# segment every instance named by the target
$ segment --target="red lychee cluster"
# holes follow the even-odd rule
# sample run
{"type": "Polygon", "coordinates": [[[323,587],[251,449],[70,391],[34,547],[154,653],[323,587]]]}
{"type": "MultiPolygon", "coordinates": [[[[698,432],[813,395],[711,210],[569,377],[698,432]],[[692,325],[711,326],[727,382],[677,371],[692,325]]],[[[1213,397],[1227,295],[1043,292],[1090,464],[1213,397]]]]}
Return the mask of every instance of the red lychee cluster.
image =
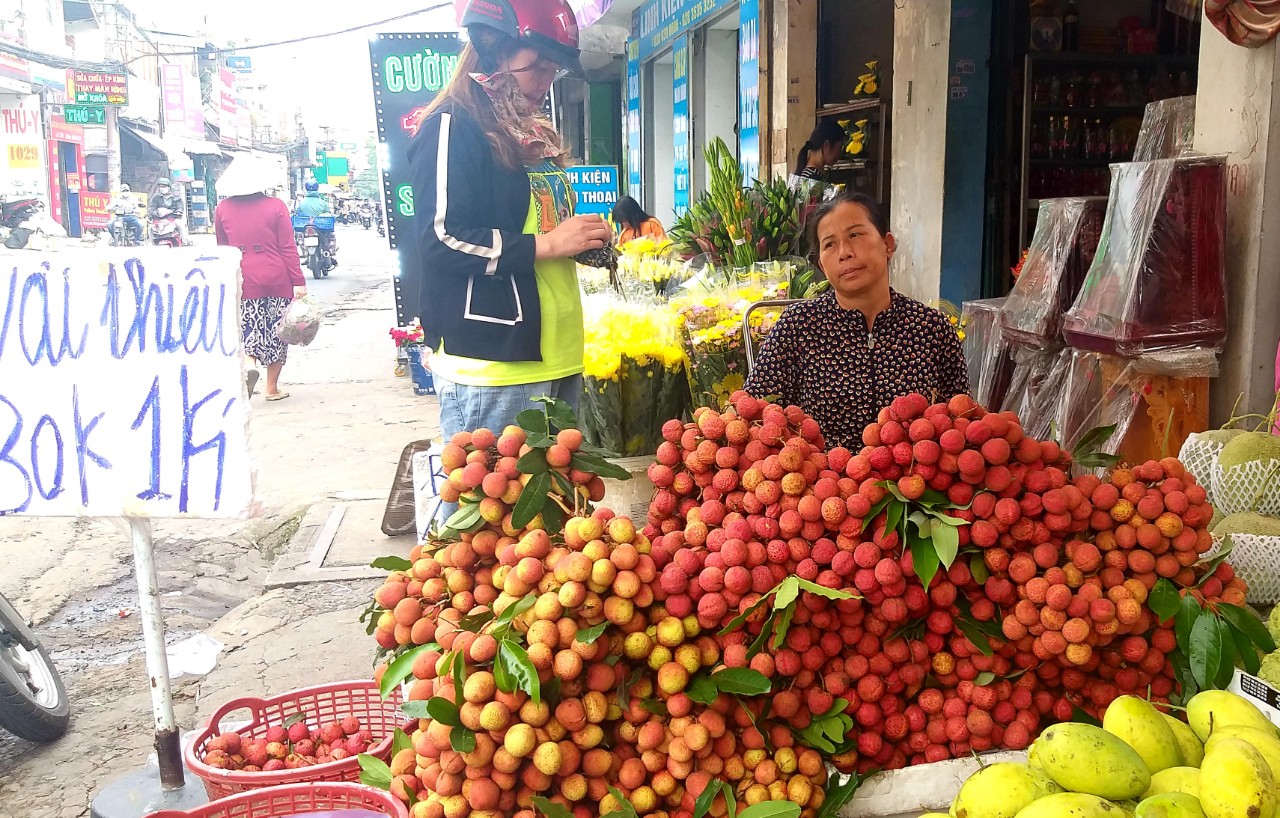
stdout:
{"type": "Polygon", "coordinates": [[[310,728],[303,719],[286,726],[270,725],[263,737],[256,738],[236,732],[221,733],[208,740],[201,762],[216,769],[245,772],[269,772],[306,767],[351,758],[368,751],[375,742],[373,735],[356,717],[348,717],[341,720],[310,728]]]}

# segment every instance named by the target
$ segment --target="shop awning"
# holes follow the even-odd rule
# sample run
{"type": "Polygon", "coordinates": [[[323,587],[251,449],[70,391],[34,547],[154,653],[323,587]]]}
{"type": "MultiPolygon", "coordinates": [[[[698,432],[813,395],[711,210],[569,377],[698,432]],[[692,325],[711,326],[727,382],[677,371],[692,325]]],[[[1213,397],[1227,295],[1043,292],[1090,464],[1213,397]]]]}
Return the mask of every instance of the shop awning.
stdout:
{"type": "Polygon", "coordinates": [[[159,153],[167,160],[171,157],[171,149],[159,136],[123,123],[121,123],[121,132],[126,133],[130,135],[145,145],[159,153]]]}
{"type": "Polygon", "coordinates": [[[224,153],[220,146],[212,142],[205,140],[189,140],[185,142],[184,150],[187,154],[205,156],[222,156],[224,153]]]}

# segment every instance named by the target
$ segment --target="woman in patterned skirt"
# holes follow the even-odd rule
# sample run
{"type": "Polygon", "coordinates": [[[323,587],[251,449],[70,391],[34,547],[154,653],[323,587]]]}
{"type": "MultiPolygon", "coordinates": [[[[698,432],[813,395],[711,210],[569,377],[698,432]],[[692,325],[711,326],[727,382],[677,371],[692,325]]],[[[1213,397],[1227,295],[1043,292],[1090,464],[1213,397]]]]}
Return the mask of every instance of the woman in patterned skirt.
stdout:
{"type": "MultiPolygon", "coordinates": [[[[262,192],[271,182],[261,167],[251,167],[251,161],[236,165],[248,157],[238,157],[218,181],[218,190],[225,198],[218,205],[215,214],[215,230],[218,244],[241,249],[242,303],[242,331],[245,353],[267,369],[266,400],[277,401],[290,396],[279,389],[279,377],[287,356],[287,345],[276,336],[275,328],[292,299],[306,294],[305,282],[297,253],[289,210],[283,201],[262,192]]],[[[249,393],[253,392],[258,373],[255,369],[248,375],[249,393]]]]}
{"type": "Polygon", "coordinates": [[[785,404],[798,405],[818,421],[828,445],[860,449],[862,430],[897,397],[916,392],[942,402],[969,390],[967,370],[958,335],[943,314],[890,288],[888,264],[897,247],[879,204],[864,194],[844,192],[819,208],[810,221],[811,245],[817,248],[818,264],[832,288],[820,297],[788,307],[766,339],[744,388],[755,397],[773,397],[785,404]]]}

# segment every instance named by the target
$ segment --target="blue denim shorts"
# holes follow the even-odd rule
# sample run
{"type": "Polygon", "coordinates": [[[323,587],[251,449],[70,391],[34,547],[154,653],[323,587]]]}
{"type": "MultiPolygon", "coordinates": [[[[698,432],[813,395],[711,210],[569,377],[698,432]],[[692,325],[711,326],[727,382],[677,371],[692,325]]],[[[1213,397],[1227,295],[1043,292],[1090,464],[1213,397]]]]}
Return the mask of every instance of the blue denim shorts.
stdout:
{"type": "MultiPolygon", "coordinates": [[[[446,443],[457,432],[486,428],[499,435],[506,426],[514,424],[518,414],[526,409],[542,407],[532,399],[543,396],[558,398],[566,402],[576,414],[579,409],[583,388],[582,375],[574,375],[552,381],[497,387],[471,386],[454,383],[432,373],[440,405],[440,421],[443,438],[446,443]]],[[[441,503],[436,512],[436,521],[442,525],[459,507],[453,503],[441,503]]]]}
{"type": "Polygon", "coordinates": [[[534,398],[546,396],[560,399],[566,402],[574,412],[578,411],[583,389],[582,375],[574,375],[551,381],[498,387],[472,386],[454,383],[434,374],[434,380],[440,404],[440,420],[443,437],[446,442],[457,432],[486,428],[498,435],[507,426],[515,423],[516,416],[523,410],[542,407],[533,402],[534,398]]]}

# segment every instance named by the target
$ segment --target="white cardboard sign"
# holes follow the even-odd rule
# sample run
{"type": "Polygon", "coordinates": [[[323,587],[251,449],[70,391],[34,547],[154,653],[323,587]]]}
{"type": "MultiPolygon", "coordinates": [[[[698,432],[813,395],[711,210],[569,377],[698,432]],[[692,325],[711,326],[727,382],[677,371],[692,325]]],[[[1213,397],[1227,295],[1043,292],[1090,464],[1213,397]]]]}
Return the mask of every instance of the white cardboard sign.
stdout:
{"type": "Polygon", "coordinates": [[[76,249],[53,252],[0,251],[0,516],[244,517],[254,506],[252,470],[247,445],[248,402],[244,384],[240,333],[239,250],[199,248],[76,249]]]}

